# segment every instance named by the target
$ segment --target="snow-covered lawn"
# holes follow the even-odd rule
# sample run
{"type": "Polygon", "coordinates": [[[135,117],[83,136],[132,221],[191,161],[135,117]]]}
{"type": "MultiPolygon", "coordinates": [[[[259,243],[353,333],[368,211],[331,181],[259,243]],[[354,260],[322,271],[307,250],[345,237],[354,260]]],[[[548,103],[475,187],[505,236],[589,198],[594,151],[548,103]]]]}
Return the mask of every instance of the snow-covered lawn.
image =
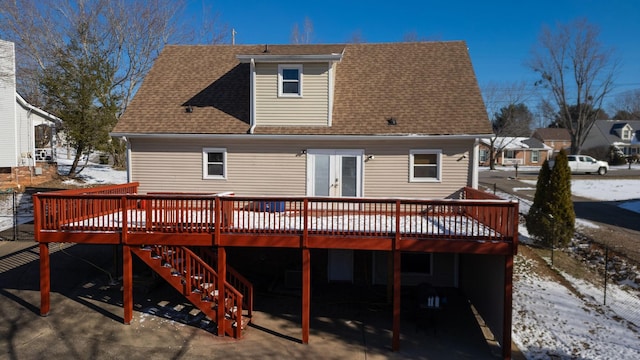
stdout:
{"type": "MultiPolygon", "coordinates": [[[[628,294],[617,296],[624,301],[612,301],[616,306],[603,306],[601,299],[602,290],[584,281],[562,274],[583,295],[581,299],[564,286],[551,278],[546,278],[532,271],[532,260],[520,255],[515,258],[513,297],[513,339],[528,359],[640,359],[640,328],[623,317],[628,308],[639,308],[640,299],[630,298],[628,294]]],[[[623,290],[612,285],[609,290],[613,298],[623,290]]]]}
{"type": "MultiPolygon", "coordinates": [[[[602,290],[588,283],[565,274],[564,276],[582,296],[577,296],[560,283],[532,271],[532,260],[518,254],[515,261],[515,274],[513,304],[513,340],[528,359],[640,359],[640,324],[633,323],[626,318],[625,314],[636,313],[640,305],[640,298],[632,298],[620,286],[610,285],[607,290],[611,300],[604,306],[601,298],[602,290]]],[[[585,180],[573,179],[572,184],[572,192],[577,195],[598,200],[617,201],[628,200],[619,205],[634,211],[640,212],[640,180],[617,180],[604,177],[600,180],[585,180]]],[[[122,171],[113,171],[108,165],[91,164],[80,174],[85,184],[113,184],[126,182],[126,173],[122,171]]],[[[11,227],[11,221],[1,217],[0,222],[0,229],[11,227]]],[[[63,159],[60,164],[61,172],[65,171],[71,162],[63,159]]],[[[588,221],[577,219],[580,226],[590,226],[588,221]]],[[[521,238],[527,238],[526,228],[521,227],[521,238]]],[[[523,202],[520,208],[525,212],[528,206],[523,202]]],[[[535,185],[533,181],[527,191],[532,191],[535,185]]],[[[7,206],[0,201],[0,212],[3,206],[7,206]]]]}

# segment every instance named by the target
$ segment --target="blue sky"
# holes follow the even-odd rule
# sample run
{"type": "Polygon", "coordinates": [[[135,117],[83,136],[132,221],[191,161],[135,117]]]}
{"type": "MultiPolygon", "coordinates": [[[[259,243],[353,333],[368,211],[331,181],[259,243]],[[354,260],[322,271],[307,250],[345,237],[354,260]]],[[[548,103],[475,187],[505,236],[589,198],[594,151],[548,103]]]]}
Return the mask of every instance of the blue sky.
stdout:
{"type": "Polygon", "coordinates": [[[341,43],[350,41],[356,32],[368,43],[391,42],[402,41],[405,35],[412,32],[427,40],[466,40],[480,86],[490,83],[510,83],[521,81],[532,83],[537,79],[536,75],[523,64],[528,58],[543,24],[554,26],[557,22],[567,23],[581,17],[598,26],[601,31],[600,39],[605,46],[614,48],[615,54],[621,61],[621,65],[615,93],[640,88],[640,0],[554,0],[520,1],[516,0],[482,1],[430,1],[337,1],[333,0],[315,1],[290,1],[284,0],[262,1],[253,0],[237,1],[219,1],[189,0],[189,15],[198,14],[204,3],[217,13],[221,22],[236,30],[236,44],[290,44],[290,34],[295,23],[302,27],[306,16],[314,25],[313,43],[341,43]]]}

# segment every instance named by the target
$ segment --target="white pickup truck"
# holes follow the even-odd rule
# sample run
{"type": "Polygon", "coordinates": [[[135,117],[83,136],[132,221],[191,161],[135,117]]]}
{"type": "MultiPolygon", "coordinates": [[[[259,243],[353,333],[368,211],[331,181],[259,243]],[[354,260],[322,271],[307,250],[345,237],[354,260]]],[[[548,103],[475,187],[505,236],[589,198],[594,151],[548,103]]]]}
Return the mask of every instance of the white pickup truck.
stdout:
{"type": "Polygon", "coordinates": [[[581,155],[567,155],[569,167],[572,173],[597,173],[600,175],[605,175],[609,169],[608,163],[604,161],[599,161],[589,156],[581,155]]]}

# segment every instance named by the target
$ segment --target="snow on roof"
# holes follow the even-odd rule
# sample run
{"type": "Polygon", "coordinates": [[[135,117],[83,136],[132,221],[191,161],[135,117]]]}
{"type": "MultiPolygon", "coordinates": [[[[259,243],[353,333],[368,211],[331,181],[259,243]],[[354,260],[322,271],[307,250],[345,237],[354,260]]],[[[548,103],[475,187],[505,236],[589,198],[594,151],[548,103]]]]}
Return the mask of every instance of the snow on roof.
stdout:
{"type": "MultiPolygon", "coordinates": [[[[505,150],[521,150],[525,149],[536,150],[553,150],[553,148],[543,143],[536,139],[528,137],[494,137],[495,141],[493,147],[505,150]]],[[[480,141],[488,146],[491,146],[491,139],[484,138],[480,141]]]]}

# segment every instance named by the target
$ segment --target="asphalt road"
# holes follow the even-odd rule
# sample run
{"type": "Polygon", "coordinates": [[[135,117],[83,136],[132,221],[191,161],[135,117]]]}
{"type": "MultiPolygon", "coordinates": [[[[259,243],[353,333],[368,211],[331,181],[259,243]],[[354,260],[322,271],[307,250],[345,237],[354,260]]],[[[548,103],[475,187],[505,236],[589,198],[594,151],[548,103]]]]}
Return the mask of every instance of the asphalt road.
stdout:
{"type": "MultiPolygon", "coordinates": [[[[610,234],[604,238],[600,236],[596,241],[606,243],[615,242],[616,246],[622,246],[628,249],[628,253],[639,253],[640,243],[640,214],[619,207],[620,201],[600,201],[581,197],[572,196],[576,217],[595,223],[602,227],[602,233],[610,234]]],[[[510,194],[526,201],[532,201],[535,193],[535,186],[521,181],[522,180],[537,180],[537,171],[518,171],[517,179],[515,171],[507,171],[501,170],[495,171],[481,170],[479,176],[479,184],[488,188],[495,188],[499,191],[510,194]]],[[[634,178],[640,180],[640,165],[634,165],[633,169],[614,169],[604,176],[581,174],[573,174],[572,179],[625,179],[634,178]]]]}

